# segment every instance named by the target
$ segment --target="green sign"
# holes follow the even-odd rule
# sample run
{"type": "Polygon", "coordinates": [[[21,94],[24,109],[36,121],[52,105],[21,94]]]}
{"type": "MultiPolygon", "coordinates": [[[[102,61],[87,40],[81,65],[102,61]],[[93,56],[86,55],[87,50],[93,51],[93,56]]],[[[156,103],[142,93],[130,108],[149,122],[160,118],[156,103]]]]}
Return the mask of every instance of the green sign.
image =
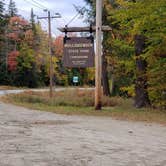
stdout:
{"type": "Polygon", "coordinates": [[[73,79],[73,83],[78,83],[79,79],[78,76],[74,76],[73,79]]]}

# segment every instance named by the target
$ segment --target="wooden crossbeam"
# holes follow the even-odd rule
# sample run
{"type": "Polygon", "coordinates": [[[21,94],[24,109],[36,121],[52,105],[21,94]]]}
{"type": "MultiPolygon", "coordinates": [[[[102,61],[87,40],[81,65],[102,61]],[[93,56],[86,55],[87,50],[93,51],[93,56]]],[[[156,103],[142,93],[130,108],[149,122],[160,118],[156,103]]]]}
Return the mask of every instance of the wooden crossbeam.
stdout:
{"type": "MultiPolygon", "coordinates": [[[[64,32],[90,32],[90,27],[65,27],[61,28],[58,28],[59,31],[64,32]]],[[[102,26],[102,31],[112,31],[112,28],[109,26],[102,26]]],[[[92,26],[92,32],[95,32],[96,30],[96,26],[92,26]]]]}

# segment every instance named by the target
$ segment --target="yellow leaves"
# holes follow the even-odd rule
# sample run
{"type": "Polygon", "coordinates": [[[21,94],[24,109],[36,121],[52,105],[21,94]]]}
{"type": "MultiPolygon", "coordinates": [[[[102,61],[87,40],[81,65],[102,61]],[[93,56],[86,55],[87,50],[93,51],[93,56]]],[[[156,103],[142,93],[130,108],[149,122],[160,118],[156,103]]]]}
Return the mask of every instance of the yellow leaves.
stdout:
{"type": "Polygon", "coordinates": [[[127,1],[123,0],[116,0],[116,1],[120,6],[124,7],[128,7],[128,3],[129,4],[127,1]]]}
{"type": "Polygon", "coordinates": [[[87,80],[93,81],[95,78],[95,69],[93,68],[88,68],[86,69],[87,71],[87,80]]]}
{"type": "Polygon", "coordinates": [[[126,93],[128,97],[134,97],[135,95],[135,88],[134,83],[133,85],[125,87],[121,87],[120,90],[122,93],[126,93]]]}
{"type": "Polygon", "coordinates": [[[103,3],[104,6],[107,11],[107,12],[111,10],[112,9],[114,8],[112,7],[110,2],[108,1],[110,0],[104,0],[103,3]]]}

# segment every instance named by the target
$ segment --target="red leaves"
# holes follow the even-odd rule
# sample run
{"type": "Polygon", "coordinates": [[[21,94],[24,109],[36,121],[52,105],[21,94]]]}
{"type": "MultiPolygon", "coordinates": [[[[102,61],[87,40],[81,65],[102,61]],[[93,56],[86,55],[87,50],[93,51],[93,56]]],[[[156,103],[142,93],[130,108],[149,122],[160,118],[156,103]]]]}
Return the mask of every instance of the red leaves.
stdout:
{"type": "Polygon", "coordinates": [[[17,56],[19,56],[19,52],[17,51],[13,51],[9,53],[8,58],[8,69],[9,71],[13,71],[16,70],[17,65],[17,61],[16,60],[17,56]]]}
{"type": "Polygon", "coordinates": [[[8,33],[7,35],[9,39],[20,42],[21,40],[20,36],[22,33],[22,35],[26,32],[24,32],[27,26],[29,26],[28,20],[27,22],[25,19],[24,19],[20,17],[16,16],[15,17],[11,17],[9,21],[8,29],[8,33]]]}
{"type": "Polygon", "coordinates": [[[53,46],[55,50],[55,54],[57,57],[61,57],[63,53],[63,35],[61,35],[57,37],[53,43],[53,46]]]}
{"type": "Polygon", "coordinates": [[[24,19],[20,17],[16,16],[15,17],[11,17],[9,22],[9,26],[12,26],[13,30],[19,30],[17,29],[28,25],[29,25],[28,21],[27,21],[24,19]]]}

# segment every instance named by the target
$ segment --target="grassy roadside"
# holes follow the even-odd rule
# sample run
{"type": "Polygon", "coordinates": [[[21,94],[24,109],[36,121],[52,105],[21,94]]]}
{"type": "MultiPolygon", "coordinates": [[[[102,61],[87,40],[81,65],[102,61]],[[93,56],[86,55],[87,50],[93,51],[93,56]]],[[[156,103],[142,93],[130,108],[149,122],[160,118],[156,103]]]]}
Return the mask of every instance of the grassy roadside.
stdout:
{"type": "Polygon", "coordinates": [[[0,90],[9,90],[18,89],[18,88],[10,86],[0,86],[0,90]]]}
{"type": "Polygon", "coordinates": [[[24,89],[29,89],[26,87],[18,87],[12,86],[0,85],[0,90],[11,90],[24,89]]]}
{"type": "Polygon", "coordinates": [[[5,102],[10,103],[32,109],[44,111],[55,112],[53,113],[72,115],[81,115],[100,116],[104,116],[111,117],[115,119],[126,120],[138,121],[151,122],[149,123],[154,122],[166,125],[166,111],[157,110],[151,109],[136,109],[132,107],[132,101],[130,100],[123,100],[125,99],[114,97],[116,98],[105,98],[104,97],[103,102],[105,106],[103,107],[102,111],[95,111],[93,105],[93,95],[92,91],[84,92],[86,91],[76,90],[77,91],[69,90],[71,91],[66,91],[56,92],[54,95],[53,99],[49,99],[48,94],[47,92],[28,92],[19,94],[15,94],[7,95],[1,98],[1,100],[5,102]]]}

